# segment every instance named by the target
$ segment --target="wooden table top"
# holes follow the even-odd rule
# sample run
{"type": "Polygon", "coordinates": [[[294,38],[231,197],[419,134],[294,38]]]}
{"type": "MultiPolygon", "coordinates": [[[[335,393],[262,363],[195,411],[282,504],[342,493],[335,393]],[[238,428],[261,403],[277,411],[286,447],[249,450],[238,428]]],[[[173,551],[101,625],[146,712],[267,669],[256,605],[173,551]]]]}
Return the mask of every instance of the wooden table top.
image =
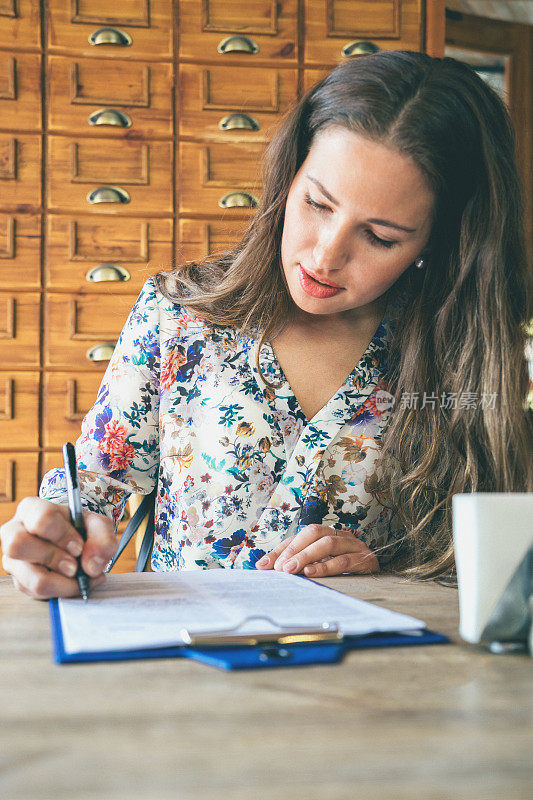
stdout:
{"type": "Polygon", "coordinates": [[[228,673],[183,658],[92,664],[56,665],[52,662],[48,604],[32,600],[16,591],[8,577],[0,578],[0,683],[1,689],[0,796],[6,800],[100,798],[104,799],[256,800],[378,800],[525,798],[533,797],[533,661],[526,655],[495,656],[459,640],[457,590],[434,583],[413,584],[392,576],[377,576],[327,578],[319,582],[360,598],[423,619],[429,627],[451,637],[452,644],[351,651],[341,664],[228,673]]]}

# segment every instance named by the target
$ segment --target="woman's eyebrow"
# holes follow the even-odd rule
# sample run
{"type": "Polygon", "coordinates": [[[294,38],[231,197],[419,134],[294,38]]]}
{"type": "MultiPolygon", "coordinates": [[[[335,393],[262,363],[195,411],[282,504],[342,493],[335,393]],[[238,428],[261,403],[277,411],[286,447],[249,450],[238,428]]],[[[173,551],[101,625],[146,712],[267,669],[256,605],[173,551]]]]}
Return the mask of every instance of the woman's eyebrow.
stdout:
{"type": "Polygon", "coordinates": [[[331,203],[335,205],[339,205],[338,201],[333,198],[331,194],[330,194],[319,180],[306,173],[306,177],[314,183],[331,203]]]}
{"type": "MultiPolygon", "coordinates": [[[[373,218],[368,220],[368,222],[404,231],[408,233],[415,233],[417,229],[415,229],[400,225],[387,220],[373,218]]],[[[306,172],[306,177],[313,182],[333,205],[339,205],[338,201],[329,193],[320,181],[306,172]]]]}
{"type": "Polygon", "coordinates": [[[394,228],[410,233],[414,233],[417,229],[410,228],[394,223],[390,221],[380,219],[372,218],[367,221],[373,223],[392,228],[394,228]]]}

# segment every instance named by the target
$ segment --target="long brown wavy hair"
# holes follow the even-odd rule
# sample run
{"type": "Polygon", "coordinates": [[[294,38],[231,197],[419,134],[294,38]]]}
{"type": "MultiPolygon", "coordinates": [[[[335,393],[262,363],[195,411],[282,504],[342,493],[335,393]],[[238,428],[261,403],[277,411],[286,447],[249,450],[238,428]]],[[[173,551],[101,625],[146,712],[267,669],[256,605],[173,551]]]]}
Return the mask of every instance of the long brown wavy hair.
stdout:
{"type": "Polygon", "coordinates": [[[241,332],[260,331],[260,345],[283,329],[293,304],[283,273],[280,251],[285,205],[290,186],[317,133],[335,123],[411,158],[422,171],[435,195],[435,216],[423,270],[409,266],[393,287],[401,301],[401,324],[395,324],[385,382],[395,401],[382,441],[382,491],[406,533],[402,573],[419,577],[437,576],[454,569],[451,499],[456,492],[504,492],[533,491],[533,424],[525,405],[529,380],[525,354],[525,325],[532,315],[529,270],[525,251],[523,197],[516,166],[514,129],[504,102],[469,66],[449,57],[437,58],[411,51],[385,51],[344,62],[311,89],[282,121],[265,153],[263,165],[263,196],[257,211],[238,245],[229,251],[155,275],[161,294],[217,325],[239,326],[241,332]],[[418,409],[401,398],[419,396],[418,409]],[[422,403],[423,393],[439,400],[422,403]]]}

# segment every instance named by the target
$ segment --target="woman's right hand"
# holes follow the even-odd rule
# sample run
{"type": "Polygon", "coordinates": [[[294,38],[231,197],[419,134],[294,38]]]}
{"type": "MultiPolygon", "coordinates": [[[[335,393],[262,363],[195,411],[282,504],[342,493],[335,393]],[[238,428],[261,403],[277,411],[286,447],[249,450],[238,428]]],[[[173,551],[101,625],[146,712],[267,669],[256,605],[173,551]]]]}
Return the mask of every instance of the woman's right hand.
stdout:
{"type": "Polygon", "coordinates": [[[37,497],[26,497],[19,503],[14,517],[0,527],[0,540],[2,552],[2,566],[12,577],[16,588],[36,599],[79,596],[80,592],[75,574],[78,566],[76,557],[81,554],[82,567],[91,578],[90,586],[95,587],[105,580],[104,568],[115,552],[117,545],[113,521],[105,515],[83,510],[87,536],[86,543],[71,524],[68,506],[54,503],[37,497]]]}

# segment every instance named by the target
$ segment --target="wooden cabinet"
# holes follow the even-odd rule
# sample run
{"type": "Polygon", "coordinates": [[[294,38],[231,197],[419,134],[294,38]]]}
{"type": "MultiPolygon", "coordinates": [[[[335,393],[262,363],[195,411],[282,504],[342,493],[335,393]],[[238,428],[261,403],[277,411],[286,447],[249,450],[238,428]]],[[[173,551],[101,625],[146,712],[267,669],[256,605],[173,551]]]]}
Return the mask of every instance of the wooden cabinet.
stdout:
{"type": "Polygon", "coordinates": [[[0,48],[5,48],[12,52],[20,50],[29,51],[41,49],[41,31],[40,4],[32,0],[2,0],[0,7],[0,48]]]}
{"type": "Polygon", "coordinates": [[[20,452],[18,446],[16,451],[0,451],[0,517],[3,523],[14,515],[17,505],[24,497],[37,495],[40,482],[39,465],[39,453],[20,452]]]}
{"type": "Polygon", "coordinates": [[[41,298],[39,293],[29,292],[0,292],[0,331],[1,365],[2,369],[26,367],[31,368],[40,368],[40,355],[39,348],[41,328],[41,298]]]}
{"type": "Polygon", "coordinates": [[[49,53],[74,52],[80,56],[98,59],[118,58],[161,60],[171,60],[173,55],[174,15],[173,3],[168,0],[121,0],[112,4],[107,0],[49,0],[45,3],[48,34],[47,49],[49,53]]]}
{"type": "Polygon", "coordinates": [[[71,368],[100,370],[103,362],[107,362],[130,310],[136,300],[134,296],[120,295],[79,295],[48,293],[45,302],[44,364],[48,367],[61,368],[71,368]]]}
{"type": "Polygon", "coordinates": [[[16,289],[22,287],[27,290],[40,289],[41,279],[41,220],[40,216],[24,213],[17,214],[0,212],[0,289],[16,289]]]}
{"type": "Polygon", "coordinates": [[[39,413],[40,373],[36,371],[27,372],[15,370],[8,372],[4,371],[0,372],[0,423],[2,431],[2,448],[11,449],[23,447],[38,451],[39,445],[39,413]]]}
{"type": "Polygon", "coordinates": [[[305,70],[303,80],[303,88],[305,93],[310,89],[327,75],[328,70],[323,68],[322,69],[316,68],[309,68],[305,70]]]}
{"type": "Polygon", "coordinates": [[[169,218],[99,216],[58,214],[47,216],[47,242],[45,266],[45,281],[47,289],[86,294],[138,294],[145,280],[161,266],[170,264],[172,260],[173,244],[173,220],[169,218]]]}
{"type": "Polygon", "coordinates": [[[199,220],[182,218],[179,223],[179,232],[176,259],[176,263],[182,263],[187,260],[193,261],[215,253],[225,252],[237,244],[241,239],[249,220],[232,220],[227,218],[223,220],[199,220]]]}
{"type": "Polygon", "coordinates": [[[42,76],[41,27],[40,6],[32,0],[5,0],[0,5],[0,524],[12,517],[20,500],[25,496],[37,494],[39,485],[41,372],[40,339],[42,328],[41,308],[42,156],[43,105],[41,96],[42,76]]]}
{"type": "Polygon", "coordinates": [[[179,132],[182,137],[186,137],[227,141],[264,142],[271,138],[273,128],[297,96],[298,92],[298,70],[277,68],[267,69],[249,66],[234,66],[182,64],[180,68],[179,93],[179,132]]]}
{"type": "Polygon", "coordinates": [[[220,214],[220,209],[225,209],[225,217],[233,213],[239,213],[256,207],[260,194],[260,180],[259,161],[264,147],[259,143],[240,144],[213,142],[180,142],[179,159],[180,212],[200,214],[220,214]]]}
{"type": "Polygon", "coordinates": [[[16,121],[16,126],[19,131],[31,131],[40,130],[42,126],[42,111],[40,94],[34,90],[41,85],[41,56],[37,54],[0,51],[0,130],[9,129],[13,127],[16,121]]]}
{"type": "Polygon", "coordinates": [[[298,64],[298,0],[254,0],[231,2],[220,0],[179,0],[179,60],[213,61],[233,61],[251,66],[258,62],[278,62],[298,64]]]}
{"type": "MultiPolygon", "coordinates": [[[[41,165],[42,137],[37,135],[26,135],[15,132],[0,132],[0,184],[1,192],[0,207],[2,211],[23,212],[41,212],[41,165]]],[[[11,122],[17,123],[17,118],[15,114],[11,122]]]]}
{"type": "Polygon", "coordinates": [[[172,180],[173,148],[171,142],[101,140],[78,137],[49,136],[48,141],[48,159],[54,166],[47,178],[50,211],[132,215],[158,213],[172,216],[173,206],[173,184],[172,180]]]}
{"type": "Polygon", "coordinates": [[[61,372],[48,372],[45,379],[44,394],[45,407],[44,411],[43,442],[45,448],[60,451],[65,441],[75,441],[79,436],[81,423],[85,415],[93,405],[104,373],[100,369],[94,373],[88,373],[67,371],[61,372]]]}
{"type": "Polygon", "coordinates": [[[173,65],[164,63],[136,62],[116,59],[102,60],[55,56],[50,56],[48,60],[49,95],[48,128],[50,132],[72,135],[125,139],[162,138],[172,138],[173,132],[172,94],[173,88],[173,65]]]}
{"type": "Polygon", "coordinates": [[[306,90],[342,60],[372,48],[421,49],[425,43],[423,0],[234,0],[125,0],[112,4],[105,0],[5,0],[0,3],[0,524],[12,515],[21,497],[36,494],[44,472],[61,464],[61,444],[77,439],[84,414],[91,408],[120,330],[146,278],[163,268],[227,250],[238,242],[251,219],[261,192],[261,158],[282,116],[306,90]]]}
{"type": "Polygon", "coordinates": [[[307,65],[320,64],[330,67],[339,63],[348,57],[352,57],[379,49],[390,49],[421,50],[423,43],[423,28],[422,24],[423,4],[422,0],[352,0],[305,0],[305,20],[306,36],[304,50],[304,60],[307,65]]]}

